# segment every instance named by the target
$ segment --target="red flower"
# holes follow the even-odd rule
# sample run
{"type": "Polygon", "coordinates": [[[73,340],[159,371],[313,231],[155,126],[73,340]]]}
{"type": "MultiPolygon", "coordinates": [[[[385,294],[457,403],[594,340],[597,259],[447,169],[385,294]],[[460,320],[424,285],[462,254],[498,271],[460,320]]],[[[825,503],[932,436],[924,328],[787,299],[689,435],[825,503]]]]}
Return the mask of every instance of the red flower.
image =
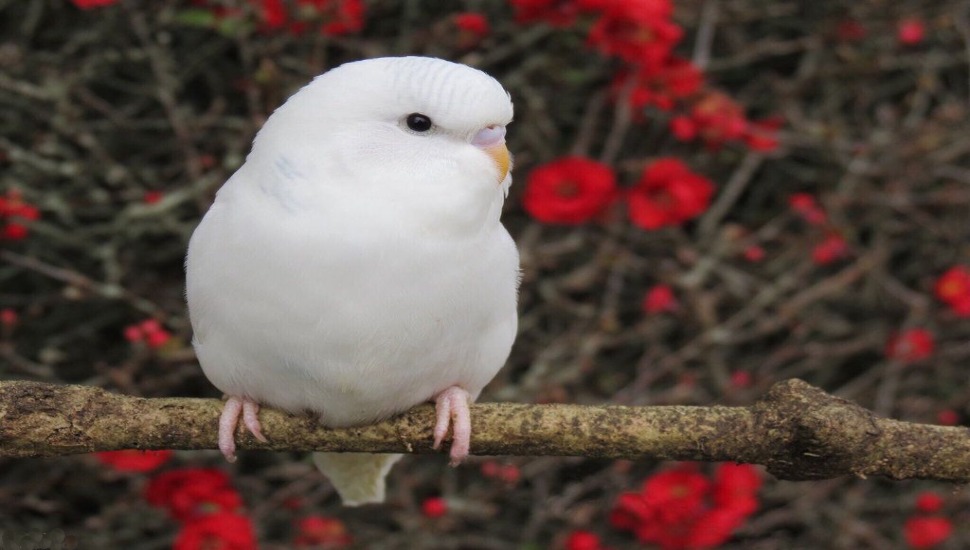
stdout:
{"type": "Polygon", "coordinates": [[[137,342],[142,341],[143,337],[141,329],[136,325],[128,325],[123,330],[123,335],[126,340],[130,342],[137,342]]]}
{"type": "MultiPolygon", "coordinates": [[[[239,20],[247,13],[239,7],[235,6],[228,6],[221,0],[190,0],[194,8],[208,10],[214,19],[213,26],[217,27],[225,20],[239,20]]],[[[256,0],[250,0],[250,4],[256,4],[256,0]]]]}
{"type": "Polygon", "coordinates": [[[946,302],[964,299],[962,298],[970,293],[970,269],[963,266],[954,266],[947,270],[938,280],[935,289],[936,294],[939,299],[946,302]]]}
{"type": "Polygon", "coordinates": [[[933,354],[935,343],[932,333],[925,329],[919,328],[913,328],[891,335],[885,346],[885,354],[887,358],[908,363],[916,362],[927,359],[933,354]]]}
{"type": "Polygon", "coordinates": [[[459,49],[468,50],[473,49],[479,45],[483,39],[490,34],[490,26],[484,14],[474,12],[458,13],[453,16],[453,22],[458,31],[456,41],[456,45],[459,49]]]}
{"type": "Polygon", "coordinates": [[[705,498],[710,488],[710,481],[704,475],[690,467],[686,466],[659,473],[647,479],[642,488],[642,495],[648,506],[654,508],[654,513],[666,522],[674,522],[693,515],[704,507],[705,498]]]}
{"type": "Polygon", "coordinates": [[[930,491],[924,491],[917,496],[915,506],[918,511],[926,513],[935,513],[940,511],[943,506],[944,502],[942,497],[935,493],[930,491]]]}
{"type": "Polygon", "coordinates": [[[259,0],[261,9],[261,18],[265,30],[276,30],[284,28],[291,34],[298,35],[307,31],[310,22],[323,21],[319,28],[321,33],[330,36],[340,36],[359,31],[363,28],[365,11],[362,0],[296,0],[295,14],[288,11],[283,0],[259,0]]]}
{"type": "Polygon", "coordinates": [[[320,29],[320,33],[331,36],[340,36],[360,31],[363,27],[365,10],[362,0],[298,0],[298,6],[306,6],[315,9],[323,18],[325,22],[320,29]]]}
{"type": "Polygon", "coordinates": [[[638,65],[659,65],[668,57],[672,49],[682,38],[683,30],[671,20],[673,9],[671,0],[640,0],[636,2],[615,2],[608,4],[603,13],[590,30],[588,37],[588,43],[605,55],[618,57],[630,63],[638,65]]]}
{"type": "Polygon", "coordinates": [[[689,114],[690,120],[693,124],[695,135],[701,139],[708,148],[715,149],[721,147],[724,143],[743,139],[750,132],[749,123],[744,114],[744,110],[740,105],[725,94],[717,91],[709,91],[699,98],[693,106],[689,114]]]}
{"type": "Polygon", "coordinates": [[[39,210],[35,207],[24,202],[21,193],[17,190],[10,190],[5,197],[0,197],[0,216],[8,218],[18,218],[27,221],[34,221],[40,218],[39,210]]]}
{"type": "Polygon", "coordinates": [[[937,281],[935,287],[935,294],[942,301],[948,304],[953,312],[960,317],[970,317],[970,269],[964,266],[954,266],[947,270],[937,281]]]}
{"type": "Polygon", "coordinates": [[[297,547],[306,546],[328,550],[348,547],[352,544],[353,540],[344,523],[336,518],[320,516],[312,516],[300,520],[297,525],[299,533],[294,542],[297,547]]]}
{"type": "Polygon", "coordinates": [[[897,39],[900,44],[907,46],[915,45],[921,43],[925,37],[925,26],[922,20],[918,18],[912,17],[900,20],[897,25],[897,39]]]}
{"type": "Polygon", "coordinates": [[[748,121],[742,106],[720,91],[706,91],[696,99],[689,113],[675,117],[670,121],[670,129],[675,138],[682,141],[690,141],[699,137],[709,149],[716,149],[728,142],[742,141],[751,150],[765,152],[774,151],[780,144],[776,133],[783,123],[781,117],[771,117],[755,122],[748,121]]]}
{"type": "Polygon", "coordinates": [[[505,484],[514,485],[520,480],[521,475],[520,469],[514,464],[507,464],[500,469],[498,476],[505,484]]]}
{"type": "Polygon", "coordinates": [[[930,549],[944,542],[952,534],[952,524],[949,519],[937,516],[929,516],[927,517],[913,517],[907,520],[904,525],[904,535],[909,546],[914,549],[930,549]]]}
{"type": "Polygon", "coordinates": [[[259,2],[261,8],[260,13],[263,24],[267,29],[277,29],[283,27],[288,19],[288,15],[283,0],[263,0],[259,2]]]}
{"type": "Polygon", "coordinates": [[[611,167],[583,157],[567,156],[535,168],[528,176],[523,197],[523,206],[530,215],[541,222],[574,225],[587,222],[605,210],[617,195],[615,177],[611,167]]]}
{"type": "Polygon", "coordinates": [[[742,389],[750,387],[752,382],[752,376],[750,372],[742,370],[736,370],[731,373],[730,378],[730,386],[735,389],[742,389]]]}
{"type": "Polygon", "coordinates": [[[668,225],[673,226],[681,224],[703,213],[707,208],[714,193],[713,183],[706,178],[693,172],[681,161],[671,158],[662,158],[646,167],[639,181],[627,196],[629,213],[632,223],[649,231],[668,225]]]}
{"type": "Polygon", "coordinates": [[[847,19],[839,22],[836,28],[836,35],[838,39],[843,42],[856,42],[861,40],[865,37],[867,33],[866,29],[861,22],[853,19],[847,19]]]}
{"type": "Polygon", "coordinates": [[[156,349],[161,347],[170,340],[171,336],[167,331],[162,330],[160,331],[152,332],[147,335],[145,340],[149,347],[153,349],[156,349]]]}
{"type": "Polygon", "coordinates": [[[630,492],[621,494],[618,498],[617,501],[609,516],[609,522],[614,528],[622,530],[633,530],[637,528],[641,521],[649,520],[652,516],[652,508],[647,505],[641,494],[630,492]]]}
{"type": "Polygon", "coordinates": [[[748,261],[754,263],[760,262],[765,258],[766,254],[764,248],[759,245],[749,245],[743,252],[743,257],[748,261]]]}
{"type": "Polygon", "coordinates": [[[169,512],[176,520],[185,521],[202,516],[225,512],[233,513],[239,511],[243,506],[242,498],[233,487],[221,487],[217,488],[193,485],[187,485],[174,493],[168,505],[169,512]]]}
{"type": "Polygon", "coordinates": [[[494,460],[487,460],[481,464],[481,472],[484,477],[489,478],[493,478],[498,476],[500,472],[501,466],[494,460]]]}
{"type": "Polygon", "coordinates": [[[428,497],[422,504],[422,512],[425,517],[433,519],[441,517],[448,513],[448,508],[447,503],[442,497],[428,497]]]}
{"type": "Polygon", "coordinates": [[[758,507],[757,492],[762,481],[756,469],[747,465],[723,464],[717,470],[713,482],[690,466],[683,466],[656,474],[646,481],[640,493],[625,493],[620,496],[608,519],[615,528],[632,531],[641,543],[657,545],[666,550],[714,548],[727,540],[731,535],[758,507]]]}
{"type": "Polygon", "coordinates": [[[661,284],[653,287],[648,290],[643,300],[642,307],[646,313],[653,314],[670,311],[674,311],[679,307],[679,303],[673,292],[672,288],[668,285],[661,284]]]}
{"type": "Polygon", "coordinates": [[[123,335],[126,340],[133,343],[145,342],[152,349],[160,348],[170,340],[172,336],[156,319],[149,318],[139,323],[127,326],[123,329],[123,335]]]}
{"type": "Polygon", "coordinates": [[[112,5],[118,2],[118,0],[71,0],[72,3],[77,7],[85,10],[108,6],[112,5]]]}
{"type": "Polygon", "coordinates": [[[152,451],[132,450],[119,450],[94,453],[97,459],[103,463],[110,466],[117,471],[124,472],[147,472],[155,469],[169,461],[173,453],[169,450],[152,451]]]}
{"type": "Polygon", "coordinates": [[[514,11],[514,19],[516,23],[525,24],[540,22],[544,22],[554,27],[568,27],[574,23],[579,12],[579,7],[576,0],[508,0],[514,11]]]}
{"type": "Polygon", "coordinates": [[[251,521],[247,517],[229,513],[218,513],[201,517],[188,522],[179,533],[173,545],[173,550],[207,550],[211,549],[226,550],[257,550],[257,544],[251,521]]]}
{"type": "Polygon", "coordinates": [[[34,206],[24,202],[20,191],[16,189],[10,189],[5,196],[0,196],[0,241],[7,240],[21,240],[27,237],[29,231],[23,222],[37,220],[40,216],[39,210],[34,206]]]}
{"type": "Polygon", "coordinates": [[[742,139],[751,151],[766,152],[770,152],[774,151],[779,147],[780,143],[777,135],[778,131],[783,124],[783,120],[779,117],[771,117],[758,121],[749,121],[743,134],[742,139]]]}
{"type": "Polygon", "coordinates": [[[660,542],[662,547],[669,550],[682,549],[699,549],[716,548],[726,542],[731,536],[732,532],[743,524],[747,516],[733,509],[721,508],[714,508],[703,514],[685,531],[668,533],[660,542]]]}
{"type": "Polygon", "coordinates": [[[238,508],[241,503],[224,493],[232,491],[228,476],[222,470],[201,468],[188,468],[170,471],[155,476],[149,483],[144,494],[146,501],[157,507],[168,508],[174,517],[181,518],[191,517],[198,508],[206,508],[205,503],[211,501],[221,508],[233,507],[238,508]]]}
{"type": "Polygon", "coordinates": [[[797,212],[801,213],[808,210],[817,208],[817,204],[815,198],[811,195],[807,193],[796,193],[789,196],[788,202],[790,207],[797,212]]]}
{"type": "Polygon", "coordinates": [[[698,134],[698,127],[690,117],[681,115],[672,118],[669,124],[669,128],[674,137],[680,141],[691,141],[696,138],[698,134]]]}
{"type": "Polygon", "coordinates": [[[10,327],[17,324],[19,319],[19,316],[15,309],[9,308],[0,309],[0,324],[6,327],[10,327]]]}
{"type": "Polygon", "coordinates": [[[15,222],[11,222],[3,227],[2,233],[0,233],[0,240],[9,240],[11,241],[22,240],[26,238],[28,234],[28,229],[23,225],[15,222]]]}
{"type": "Polygon", "coordinates": [[[812,251],[812,258],[813,262],[819,265],[828,265],[844,257],[848,254],[849,248],[847,243],[844,238],[836,234],[830,234],[820,243],[815,246],[812,251]]]}
{"type": "Polygon", "coordinates": [[[143,196],[143,202],[147,204],[155,204],[161,201],[164,195],[161,191],[155,190],[146,191],[143,196]]]}
{"type": "Polygon", "coordinates": [[[757,468],[749,464],[723,463],[718,465],[714,478],[714,488],[713,501],[719,506],[728,506],[746,499],[755,496],[762,486],[762,478],[757,468]]]}
{"type": "Polygon", "coordinates": [[[148,334],[158,332],[164,330],[158,320],[153,318],[148,318],[140,323],[138,327],[143,333],[148,334]]]}
{"type": "Polygon", "coordinates": [[[790,207],[804,220],[808,223],[814,225],[821,225],[827,223],[827,216],[823,209],[819,206],[814,196],[807,193],[795,193],[790,196],[788,200],[790,207]]]}
{"type": "Polygon", "coordinates": [[[943,409],[938,412],[937,417],[937,422],[942,425],[949,426],[957,425],[960,420],[959,414],[955,410],[951,409],[943,409]]]}
{"type": "Polygon", "coordinates": [[[565,550],[602,550],[601,542],[598,536],[592,532],[580,530],[575,530],[567,538],[565,544],[565,550]]]}
{"type": "Polygon", "coordinates": [[[458,13],[454,17],[455,25],[462,30],[470,33],[479,37],[487,36],[490,32],[490,27],[485,15],[475,12],[458,13]]]}
{"type": "Polygon", "coordinates": [[[665,111],[671,110],[677,101],[693,94],[703,85],[703,74],[694,64],[687,60],[671,55],[658,64],[638,66],[634,72],[619,72],[611,85],[611,90],[615,98],[624,92],[630,84],[631,77],[634,81],[628,100],[633,109],[641,109],[647,106],[654,106],[665,111]]]}

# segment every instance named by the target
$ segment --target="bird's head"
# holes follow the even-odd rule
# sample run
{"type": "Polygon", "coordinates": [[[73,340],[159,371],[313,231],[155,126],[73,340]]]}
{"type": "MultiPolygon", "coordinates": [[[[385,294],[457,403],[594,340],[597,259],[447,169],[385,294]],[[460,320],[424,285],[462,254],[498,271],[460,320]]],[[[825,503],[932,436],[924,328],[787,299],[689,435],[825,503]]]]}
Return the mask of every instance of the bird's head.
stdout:
{"type": "Polygon", "coordinates": [[[514,115],[509,95],[493,77],[467,66],[430,57],[373,58],[332,68],[295,94],[270,117],[256,138],[248,163],[256,162],[280,184],[308,185],[329,205],[350,208],[376,202],[388,205],[383,209],[432,224],[459,224],[473,230],[497,218],[510,183],[511,158],[505,144],[505,129],[514,115]]]}

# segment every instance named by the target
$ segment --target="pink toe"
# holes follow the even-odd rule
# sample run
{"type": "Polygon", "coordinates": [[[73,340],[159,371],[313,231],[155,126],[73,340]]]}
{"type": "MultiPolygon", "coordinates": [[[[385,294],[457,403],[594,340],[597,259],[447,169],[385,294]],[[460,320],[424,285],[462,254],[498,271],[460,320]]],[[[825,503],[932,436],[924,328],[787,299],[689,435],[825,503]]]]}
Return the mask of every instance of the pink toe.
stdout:
{"type": "Polygon", "coordinates": [[[453,386],[440,393],[436,398],[436,424],[434,430],[434,448],[439,448],[450,427],[452,431],[452,442],[450,452],[450,463],[455,466],[461,463],[469,455],[471,429],[469,408],[470,396],[467,391],[457,386],[453,386]]]}
{"type": "Polygon", "coordinates": [[[259,405],[252,401],[246,400],[243,404],[243,418],[244,424],[257,440],[265,443],[269,442],[261,432],[261,425],[258,418],[259,405]]]}
{"type": "Polygon", "coordinates": [[[453,438],[450,453],[450,465],[457,466],[469,455],[471,430],[469,405],[467,398],[458,398],[453,411],[453,438]]]}
{"type": "Polygon", "coordinates": [[[439,396],[436,402],[436,423],[433,431],[434,439],[433,448],[438,449],[446,436],[449,428],[451,414],[450,409],[450,405],[447,398],[439,396]]]}
{"type": "Polygon", "coordinates": [[[235,397],[231,397],[226,401],[219,420],[218,447],[228,462],[235,462],[236,458],[235,453],[236,448],[234,438],[240,414],[243,408],[243,403],[235,397]]]}

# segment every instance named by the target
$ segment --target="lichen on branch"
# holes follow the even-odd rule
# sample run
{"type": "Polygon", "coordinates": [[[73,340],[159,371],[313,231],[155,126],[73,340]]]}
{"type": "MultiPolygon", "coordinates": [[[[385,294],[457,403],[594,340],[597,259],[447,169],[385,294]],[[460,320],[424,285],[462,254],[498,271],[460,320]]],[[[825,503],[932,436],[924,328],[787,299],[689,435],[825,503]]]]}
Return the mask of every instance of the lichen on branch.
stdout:
{"type": "MultiPolygon", "coordinates": [[[[970,480],[970,432],[966,428],[925,425],[882,418],[856,404],[835,397],[798,379],[776,383],[764,397],[749,407],[531,405],[502,403],[472,405],[472,453],[478,455],[569,456],[604,458],[728,461],[762,464],[779,479],[798,480],[823,479],[844,476],[882,476],[894,479],[932,479],[966,483],[970,480]]],[[[99,388],[18,381],[0,381],[0,456],[29,458],[123,449],[216,449],[220,400],[184,398],[139,398],[114,394],[99,388]]],[[[242,450],[433,453],[431,434],[435,416],[431,405],[422,405],[382,423],[357,428],[331,429],[319,425],[314,418],[263,408],[259,416],[269,443],[261,443],[240,429],[236,438],[242,450]]]]}

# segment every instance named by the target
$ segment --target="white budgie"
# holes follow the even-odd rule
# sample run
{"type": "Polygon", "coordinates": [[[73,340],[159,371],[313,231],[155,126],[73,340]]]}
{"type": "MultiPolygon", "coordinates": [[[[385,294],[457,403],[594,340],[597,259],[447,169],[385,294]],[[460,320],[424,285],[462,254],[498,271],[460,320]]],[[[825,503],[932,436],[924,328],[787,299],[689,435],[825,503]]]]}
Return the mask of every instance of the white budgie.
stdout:
{"type": "MultiPolygon", "coordinates": [[[[452,429],[451,462],[457,465],[469,454],[469,406],[506,360],[517,330],[518,252],[498,217],[511,184],[509,155],[503,136],[514,111],[508,94],[495,79],[476,69],[438,59],[407,57],[373,59],[345,64],[316,78],[273,113],[259,132],[244,165],[224,184],[190,241],[187,259],[187,296],[198,359],[208,379],[229,397],[220,420],[220,449],[230,461],[235,457],[234,433],[240,417],[254,436],[263,439],[256,413],[260,404],[294,412],[310,411],[329,427],[370,424],[431,400],[436,406],[435,445],[452,429]]],[[[313,459],[349,505],[383,501],[385,474],[400,455],[316,453],[313,459]]]]}

